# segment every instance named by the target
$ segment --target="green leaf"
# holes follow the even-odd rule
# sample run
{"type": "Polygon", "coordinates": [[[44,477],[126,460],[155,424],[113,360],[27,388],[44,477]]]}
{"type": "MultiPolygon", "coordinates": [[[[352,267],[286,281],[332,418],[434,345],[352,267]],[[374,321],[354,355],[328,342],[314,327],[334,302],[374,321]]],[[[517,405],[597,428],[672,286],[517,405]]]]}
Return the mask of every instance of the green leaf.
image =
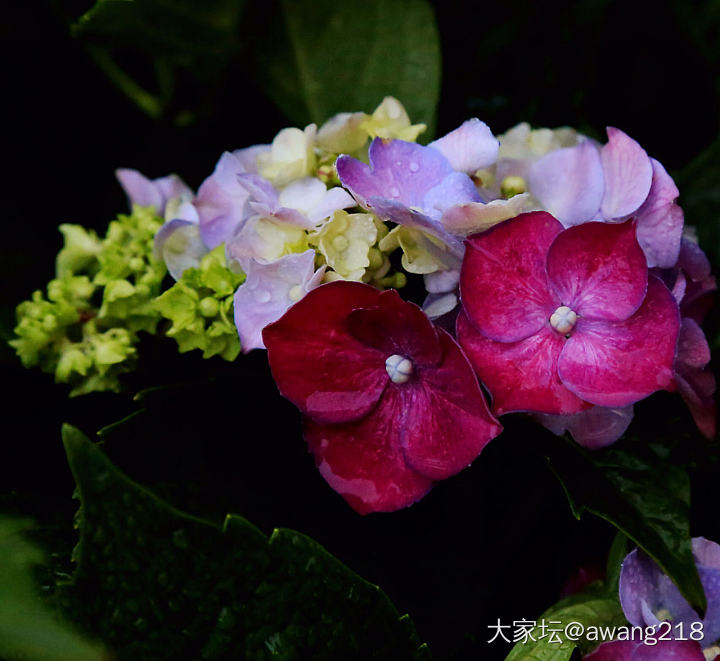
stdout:
{"type": "Polygon", "coordinates": [[[607,640],[613,638],[614,628],[626,625],[627,623],[617,598],[610,598],[598,595],[596,589],[584,593],[573,595],[559,602],[545,612],[538,618],[536,627],[531,630],[528,639],[517,642],[505,661],[568,661],[577,647],[585,654],[599,645],[602,639],[607,640]],[[584,633],[580,636],[573,635],[571,626],[575,624],[581,625],[584,633]]]}
{"type": "Polygon", "coordinates": [[[79,544],[75,555],[79,565],[67,595],[67,608],[116,651],[118,659],[266,659],[309,660],[329,658],[356,659],[429,659],[426,646],[420,645],[410,620],[401,617],[386,595],[377,587],[360,578],[312,540],[292,530],[277,529],[269,539],[241,516],[229,515],[221,525],[180,512],[119,472],[99,449],[75,428],[65,425],[62,436],[81,500],[79,544]]]}
{"type": "Polygon", "coordinates": [[[197,58],[208,59],[225,55],[234,44],[238,20],[244,7],[244,0],[206,0],[199,2],[192,0],[96,0],[94,6],[79,18],[72,27],[73,35],[99,41],[104,45],[122,46],[163,56],[188,64],[193,63],[197,58]]]}
{"type": "Polygon", "coordinates": [[[653,456],[644,457],[615,449],[606,450],[591,454],[568,440],[557,440],[549,458],[550,465],[562,483],[574,514],[578,518],[586,510],[610,522],[651,556],[668,576],[673,580],[694,609],[704,613],[706,601],[692,553],[689,526],[690,487],[686,472],[680,467],[661,462],[653,456]]]}
{"type": "Polygon", "coordinates": [[[296,0],[278,0],[270,5],[277,33],[263,32],[252,50],[257,60],[259,83],[291,120],[302,126],[312,121],[319,124],[337,112],[352,111],[371,112],[388,94],[399,99],[414,122],[425,122],[429,128],[427,139],[431,137],[440,87],[440,44],[432,10],[427,0],[318,0],[311,2],[296,0]]]}
{"type": "Polygon", "coordinates": [[[59,619],[39,598],[33,574],[34,568],[44,561],[43,553],[20,534],[31,526],[28,522],[0,517],[0,656],[10,661],[97,661],[107,658],[101,647],[84,639],[67,624],[59,619]]]}

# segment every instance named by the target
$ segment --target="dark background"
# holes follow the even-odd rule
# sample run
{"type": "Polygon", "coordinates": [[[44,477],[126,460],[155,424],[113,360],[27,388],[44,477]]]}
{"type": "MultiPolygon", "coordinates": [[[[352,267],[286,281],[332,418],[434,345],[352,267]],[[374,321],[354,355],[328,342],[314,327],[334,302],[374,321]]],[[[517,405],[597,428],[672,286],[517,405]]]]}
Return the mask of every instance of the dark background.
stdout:
{"type": "MultiPolygon", "coordinates": [[[[509,431],[493,442],[469,470],[437,487],[422,503],[400,513],[359,518],[325,485],[304,448],[297,411],[278,396],[261,351],[239,359],[233,365],[176,354],[174,342],[149,339],[141,349],[142,368],[128,380],[129,390],[178,382],[197,384],[170,391],[154,412],[105,442],[109,455],[135,479],[156,489],[178,506],[220,521],[227,510],[242,514],[268,532],[277,526],[293,527],[317,539],[358,573],[383,587],[402,612],[411,612],[420,633],[440,659],[503,658],[508,646],[486,644],[489,623],[534,618],[555,599],[574,568],[602,563],[614,531],[595,519],[573,520],[563,493],[539,450],[545,433],[521,420],[503,420],[509,431]]],[[[145,116],[96,68],[84,45],[70,36],[68,26],[91,2],[28,2],[3,20],[3,178],[0,306],[3,340],[11,336],[14,306],[52,278],[61,221],[102,229],[127,203],[112,174],[116,167],[135,167],[154,177],[177,171],[194,189],[210,173],[221,151],[269,141],[288,121],[261,93],[251,69],[233,63],[210,92],[189,81],[183,93],[207,96],[204,114],[187,127],[145,116]]],[[[512,2],[435,2],[443,50],[443,80],[437,132],[442,135],[470,116],[478,116],[500,133],[523,119],[539,126],[571,125],[600,137],[606,124],[622,128],[677,174],[718,137],[718,2],[657,1],[651,4],[603,0],[562,3],[516,0],[512,2]]],[[[137,408],[128,396],[98,394],[68,401],[65,389],[40,372],[24,370],[3,341],[2,348],[4,418],[0,472],[1,508],[33,515],[47,528],[69,529],[75,504],[69,499],[73,486],[59,440],[59,425],[66,420],[90,434],[137,408]]],[[[695,532],[720,540],[714,482],[700,471],[694,475],[695,532]]],[[[674,396],[661,394],[652,398],[665,415],[689,420],[674,396]]],[[[652,437],[656,417],[649,413],[641,430],[652,437]]]]}

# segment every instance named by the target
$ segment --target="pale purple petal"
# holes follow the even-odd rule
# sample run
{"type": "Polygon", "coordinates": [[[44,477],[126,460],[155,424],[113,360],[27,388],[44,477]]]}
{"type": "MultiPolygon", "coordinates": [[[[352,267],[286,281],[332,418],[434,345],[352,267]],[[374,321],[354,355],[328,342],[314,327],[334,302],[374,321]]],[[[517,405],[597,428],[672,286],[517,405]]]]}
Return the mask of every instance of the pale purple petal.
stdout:
{"type": "Polygon", "coordinates": [[[166,265],[170,274],[175,280],[179,280],[186,269],[198,267],[201,259],[208,251],[201,237],[198,224],[191,221],[175,219],[164,224],[157,233],[154,240],[154,253],[157,259],[162,259],[166,265]]]}
{"type": "Polygon", "coordinates": [[[167,176],[155,179],[153,183],[155,184],[162,197],[164,205],[169,200],[173,198],[192,199],[194,195],[193,191],[185,183],[179,176],[172,174],[167,176]]]}
{"type": "Polygon", "coordinates": [[[475,118],[466,121],[459,127],[438,140],[431,142],[428,146],[438,150],[446,157],[455,170],[469,174],[473,173],[479,169],[487,167],[494,163],[497,159],[499,147],[499,142],[485,123],[475,118]]]}
{"type": "Polygon", "coordinates": [[[257,214],[264,215],[268,215],[274,212],[279,206],[279,197],[278,192],[272,184],[267,180],[259,175],[251,173],[239,173],[237,176],[237,182],[248,192],[248,198],[247,205],[257,214]]]}
{"type": "Polygon", "coordinates": [[[637,213],[637,238],[646,256],[649,267],[671,268],[678,261],[684,221],[683,211],[675,202],[679,192],[673,180],[659,162],[651,158],[653,176],[649,194],[637,213]]]}
{"type": "Polygon", "coordinates": [[[335,211],[350,208],[355,206],[355,201],[343,188],[337,187],[333,187],[326,192],[319,204],[309,210],[308,218],[316,224],[333,215],[335,211]]]}
{"type": "Polygon", "coordinates": [[[324,267],[315,272],[314,265],[315,254],[312,249],[303,253],[288,255],[264,265],[252,259],[248,267],[246,280],[236,291],[234,299],[234,316],[243,351],[247,352],[256,348],[265,348],[262,337],[262,331],[266,326],[280,318],[285,311],[312,289],[321,284],[324,267]]]}
{"type": "Polygon", "coordinates": [[[309,227],[313,227],[323,220],[333,215],[335,211],[355,206],[355,201],[344,189],[337,187],[328,190],[323,182],[316,178],[308,177],[294,181],[281,191],[278,198],[278,202],[281,207],[297,210],[309,220],[309,227]]]}
{"type": "Polygon", "coordinates": [[[544,206],[547,210],[567,227],[585,222],[597,218],[603,196],[604,186],[603,172],[597,148],[589,141],[585,141],[576,146],[558,149],[544,156],[534,163],[528,173],[530,191],[544,206]]]}
{"type": "Polygon", "coordinates": [[[239,162],[244,172],[253,173],[257,173],[257,159],[260,154],[270,151],[272,145],[266,144],[262,144],[232,151],[232,154],[239,162]]]}
{"type": "Polygon", "coordinates": [[[424,282],[426,290],[432,294],[440,294],[454,291],[458,288],[460,273],[459,269],[445,270],[438,271],[424,275],[424,282]]]}
{"type": "Polygon", "coordinates": [[[533,416],[539,423],[557,435],[569,432],[575,441],[580,445],[590,450],[596,450],[613,444],[624,434],[633,418],[633,405],[625,407],[612,408],[596,406],[576,414],[566,415],[555,415],[537,414],[533,416]]]}
{"type": "Polygon", "coordinates": [[[224,242],[231,236],[247,215],[246,204],[250,195],[237,176],[245,172],[245,167],[240,159],[233,153],[225,152],[220,158],[212,175],[205,180],[199,188],[195,203],[200,219],[200,232],[207,246],[212,249],[224,242]]]}
{"type": "Polygon", "coordinates": [[[607,127],[608,143],[601,148],[600,155],[605,183],[605,188],[601,206],[602,217],[609,220],[626,218],[640,207],[649,195],[653,174],[653,167],[647,154],[638,143],[619,129],[607,127]]]}
{"type": "Polygon", "coordinates": [[[162,213],[163,202],[163,198],[159,189],[153,182],[138,171],[133,169],[126,169],[122,168],[115,171],[116,177],[128,197],[130,204],[134,204],[145,207],[153,205],[158,213],[162,213]]]}

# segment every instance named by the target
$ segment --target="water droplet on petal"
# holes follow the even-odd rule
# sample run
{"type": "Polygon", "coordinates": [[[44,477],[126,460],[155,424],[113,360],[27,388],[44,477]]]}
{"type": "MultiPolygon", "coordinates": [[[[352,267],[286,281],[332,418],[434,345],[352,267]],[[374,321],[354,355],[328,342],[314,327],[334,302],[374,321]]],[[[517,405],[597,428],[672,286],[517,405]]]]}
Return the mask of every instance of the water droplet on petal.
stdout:
{"type": "Polygon", "coordinates": [[[269,291],[264,289],[259,289],[254,292],[254,296],[255,300],[259,303],[266,303],[270,301],[271,295],[269,291]]]}
{"type": "Polygon", "coordinates": [[[399,188],[393,187],[390,191],[391,196],[394,198],[398,198],[400,194],[399,188]]]}
{"type": "Polygon", "coordinates": [[[411,162],[413,163],[410,163],[409,168],[411,172],[417,172],[419,169],[419,164],[415,162],[411,162]]]}

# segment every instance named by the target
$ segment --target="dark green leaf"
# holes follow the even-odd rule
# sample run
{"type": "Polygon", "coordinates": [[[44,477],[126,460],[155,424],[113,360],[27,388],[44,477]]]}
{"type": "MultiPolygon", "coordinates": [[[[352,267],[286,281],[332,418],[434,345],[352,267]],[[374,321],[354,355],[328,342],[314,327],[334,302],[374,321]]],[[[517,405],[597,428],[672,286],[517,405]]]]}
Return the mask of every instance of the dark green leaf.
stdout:
{"type": "Polygon", "coordinates": [[[107,658],[100,646],[86,641],[67,624],[61,621],[39,598],[33,574],[34,568],[44,560],[42,552],[23,538],[21,533],[29,528],[29,522],[0,517],[0,656],[8,660],[39,661],[98,661],[107,658]]]}
{"type": "Polygon", "coordinates": [[[311,539],[291,530],[276,530],[270,539],[242,517],[229,515],[222,526],[180,512],[121,474],[100,450],[73,427],[64,426],[63,437],[69,461],[81,498],[80,541],[77,550],[78,567],[67,597],[67,606],[82,622],[115,649],[119,659],[268,659],[307,660],[327,658],[358,659],[429,659],[408,618],[402,618],[381,589],[361,579],[311,539]]]}
{"type": "Polygon", "coordinates": [[[621,531],[617,531],[609,552],[606,568],[606,578],[605,583],[610,594],[617,594],[619,586],[619,579],[622,563],[624,559],[630,551],[628,537],[621,531]]]}
{"type": "Polygon", "coordinates": [[[685,213],[686,223],[697,227],[700,246],[704,249],[716,267],[720,265],[720,136],[711,145],[681,172],[675,175],[681,195],[679,201],[685,213]]]}
{"type": "Polygon", "coordinates": [[[234,46],[238,21],[245,4],[245,0],[206,0],[199,2],[192,0],[96,0],[95,5],[77,20],[73,27],[74,35],[115,47],[129,47],[135,50],[170,58],[176,62],[191,65],[199,58],[205,60],[220,56],[224,58],[234,46]]]}
{"type": "Polygon", "coordinates": [[[680,467],[661,462],[650,456],[646,458],[615,449],[607,450],[591,454],[570,441],[558,440],[553,446],[549,459],[552,468],[561,481],[566,492],[573,512],[577,518],[586,510],[610,522],[651,556],[676,584],[691,605],[700,612],[705,612],[706,600],[692,554],[689,527],[689,482],[686,472],[680,467]]]}
{"type": "Polygon", "coordinates": [[[268,15],[272,14],[277,33],[260,33],[253,54],[257,57],[258,81],[286,114],[300,126],[312,121],[321,123],[335,113],[345,111],[372,111],[387,94],[398,98],[405,106],[413,122],[425,122],[432,132],[440,85],[440,45],[432,10],[427,0],[318,0],[311,2],[296,0],[278,0],[267,5],[268,15]]]}

